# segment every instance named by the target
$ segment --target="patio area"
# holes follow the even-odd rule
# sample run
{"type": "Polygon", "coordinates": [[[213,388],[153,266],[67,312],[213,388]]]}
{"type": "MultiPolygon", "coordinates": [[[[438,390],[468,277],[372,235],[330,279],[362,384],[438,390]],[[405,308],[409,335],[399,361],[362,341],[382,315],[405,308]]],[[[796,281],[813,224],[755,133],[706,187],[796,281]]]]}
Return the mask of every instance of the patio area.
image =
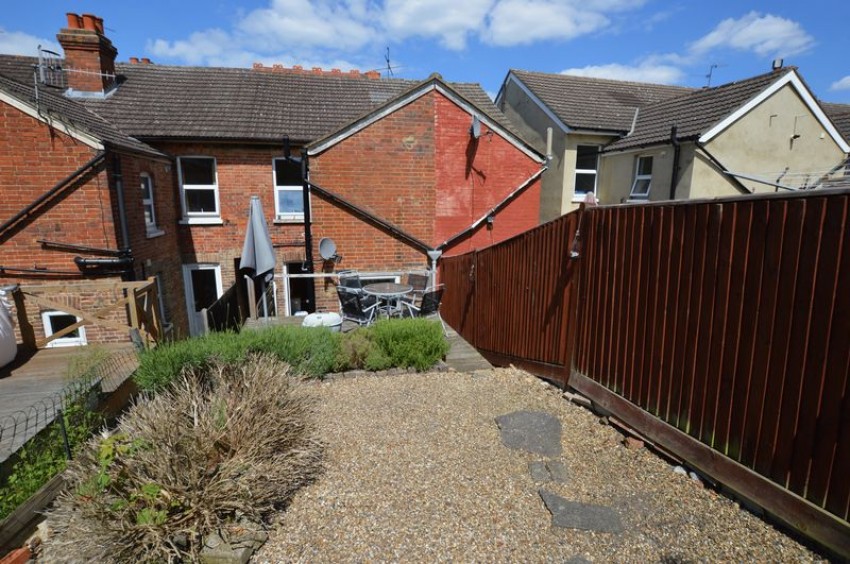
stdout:
{"type": "Polygon", "coordinates": [[[636,561],[659,562],[708,561],[820,561],[819,557],[734,502],[686,476],[674,472],[672,466],[645,448],[626,448],[619,433],[586,410],[565,400],[557,389],[520,370],[498,369],[471,373],[454,372],[355,377],[315,383],[320,432],[327,445],[325,474],[300,492],[274,525],[269,540],[254,557],[254,562],[307,561],[636,561]],[[495,418],[521,409],[552,414],[560,423],[560,454],[548,456],[509,449],[504,444],[495,418]],[[583,529],[556,526],[540,495],[541,489],[578,506],[603,507],[618,519],[621,527],[615,533],[593,524],[583,529]],[[533,470],[539,462],[562,463],[564,475],[546,477],[533,470]]]}

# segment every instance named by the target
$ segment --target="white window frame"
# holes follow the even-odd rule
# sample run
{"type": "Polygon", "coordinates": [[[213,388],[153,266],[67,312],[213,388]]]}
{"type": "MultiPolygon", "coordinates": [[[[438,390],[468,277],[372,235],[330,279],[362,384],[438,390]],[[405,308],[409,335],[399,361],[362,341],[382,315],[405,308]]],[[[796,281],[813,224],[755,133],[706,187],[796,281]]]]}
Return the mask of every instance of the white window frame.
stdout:
{"type": "Polygon", "coordinates": [[[155,203],[155,187],[153,178],[148,172],[140,172],[140,187],[142,190],[142,199],[143,213],[145,220],[146,233],[149,238],[165,234],[158,226],[156,218],[155,203]],[[150,215],[151,221],[148,221],[145,211],[150,208],[150,215]],[[145,184],[147,184],[148,193],[148,197],[145,197],[145,184]]]}
{"type": "Polygon", "coordinates": [[[634,178],[630,192],[629,199],[634,200],[648,200],[652,186],[652,172],[649,174],[639,174],[641,167],[641,161],[647,159],[651,159],[651,171],[654,166],[654,159],[652,155],[642,155],[637,157],[635,161],[634,178]],[[636,193],[635,190],[639,182],[643,181],[647,181],[647,187],[645,192],[636,193]]]}
{"type": "Polygon", "coordinates": [[[304,212],[289,212],[281,211],[279,207],[279,202],[278,193],[281,191],[296,191],[303,197],[303,185],[284,185],[278,186],[276,175],[276,167],[277,161],[283,161],[287,159],[282,158],[274,158],[272,164],[273,185],[274,189],[275,217],[276,220],[282,222],[304,222],[304,212]]]}
{"type": "Polygon", "coordinates": [[[586,198],[587,194],[591,193],[596,196],[598,178],[599,158],[600,145],[584,144],[576,144],[576,166],[573,181],[574,194],[573,195],[573,201],[581,202],[586,198]],[[597,152],[596,157],[596,169],[581,169],[577,168],[578,158],[578,147],[590,147],[595,148],[597,152]],[[577,189],[577,179],[579,174],[592,174],[594,179],[593,187],[592,191],[580,192],[577,189]]]}
{"type": "Polygon", "coordinates": [[[219,192],[217,159],[208,155],[184,155],[177,158],[178,176],[180,187],[181,204],[183,215],[183,219],[182,223],[195,224],[202,224],[206,223],[221,224],[221,212],[219,192]],[[204,159],[213,161],[214,173],[214,184],[209,185],[205,184],[201,185],[184,184],[183,180],[182,165],[182,159],[204,159]],[[216,210],[211,212],[189,212],[186,194],[186,190],[213,190],[214,194],[216,210]]]}
{"type": "MultiPolygon", "coordinates": [[[[82,346],[87,345],[85,326],[77,327],[78,337],[68,336],[60,337],[47,343],[46,348],[77,346],[82,346]]],[[[54,333],[50,320],[51,317],[66,316],[74,317],[77,322],[81,322],[80,318],[71,314],[58,310],[42,311],[42,321],[45,337],[51,337],[54,333]]]]}

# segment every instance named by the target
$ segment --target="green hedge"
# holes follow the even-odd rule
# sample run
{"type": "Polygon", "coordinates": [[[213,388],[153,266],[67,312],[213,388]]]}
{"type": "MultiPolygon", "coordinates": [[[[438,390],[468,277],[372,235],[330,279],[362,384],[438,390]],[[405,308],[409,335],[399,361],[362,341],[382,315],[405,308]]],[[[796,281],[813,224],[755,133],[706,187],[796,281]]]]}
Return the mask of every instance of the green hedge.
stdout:
{"type": "Polygon", "coordinates": [[[144,353],[134,378],[141,389],[148,391],[160,391],[178,376],[183,368],[203,366],[214,359],[226,362],[240,361],[250,353],[263,353],[272,355],[291,366],[295,373],[320,378],[328,373],[355,369],[380,370],[395,367],[426,370],[443,358],[449,349],[439,322],[421,319],[381,320],[369,328],[361,328],[348,333],[335,333],[326,329],[285,326],[236,333],[230,332],[216,333],[163,345],[144,353]]]}

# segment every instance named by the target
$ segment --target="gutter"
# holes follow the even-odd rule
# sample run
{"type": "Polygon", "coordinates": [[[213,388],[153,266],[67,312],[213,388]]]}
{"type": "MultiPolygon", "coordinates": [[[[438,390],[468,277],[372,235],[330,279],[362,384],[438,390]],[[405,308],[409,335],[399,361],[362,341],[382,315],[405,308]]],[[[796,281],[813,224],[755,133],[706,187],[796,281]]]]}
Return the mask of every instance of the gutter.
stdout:
{"type": "Polygon", "coordinates": [[[104,151],[99,151],[96,156],[77,169],[31,203],[17,213],[11,218],[0,225],[0,239],[4,239],[10,230],[23,220],[31,216],[36,209],[57,194],[67,188],[83,176],[89,173],[100,169],[104,165],[106,156],[104,151]]]}
{"type": "Polygon", "coordinates": [[[481,226],[486,221],[500,211],[509,204],[527,188],[547,170],[549,166],[543,166],[510,193],[503,199],[467,228],[456,234],[437,246],[437,249],[443,250],[451,246],[460,240],[469,236],[481,226]]]}

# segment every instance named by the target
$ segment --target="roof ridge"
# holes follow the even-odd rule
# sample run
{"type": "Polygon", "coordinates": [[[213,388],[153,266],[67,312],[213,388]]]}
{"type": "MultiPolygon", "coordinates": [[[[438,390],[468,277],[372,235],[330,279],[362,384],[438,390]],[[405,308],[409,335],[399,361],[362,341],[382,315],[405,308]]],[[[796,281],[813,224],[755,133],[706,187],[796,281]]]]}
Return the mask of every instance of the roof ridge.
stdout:
{"type": "Polygon", "coordinates": [[[696,90],[699,88],[680,85],[659,83],[655,82],[646,82],[630,80],[626,80],[598,77],[594,77],[572,74],[562,73],[552,73],[540,71],[532,71],[512,68],[508,70],[511,73],[523,73],[537,75],[547,77],[564,78],[588,81],[589,82],[599,82],[628,85],[645,86],[680,89],[685,90],[696,90]]]}

